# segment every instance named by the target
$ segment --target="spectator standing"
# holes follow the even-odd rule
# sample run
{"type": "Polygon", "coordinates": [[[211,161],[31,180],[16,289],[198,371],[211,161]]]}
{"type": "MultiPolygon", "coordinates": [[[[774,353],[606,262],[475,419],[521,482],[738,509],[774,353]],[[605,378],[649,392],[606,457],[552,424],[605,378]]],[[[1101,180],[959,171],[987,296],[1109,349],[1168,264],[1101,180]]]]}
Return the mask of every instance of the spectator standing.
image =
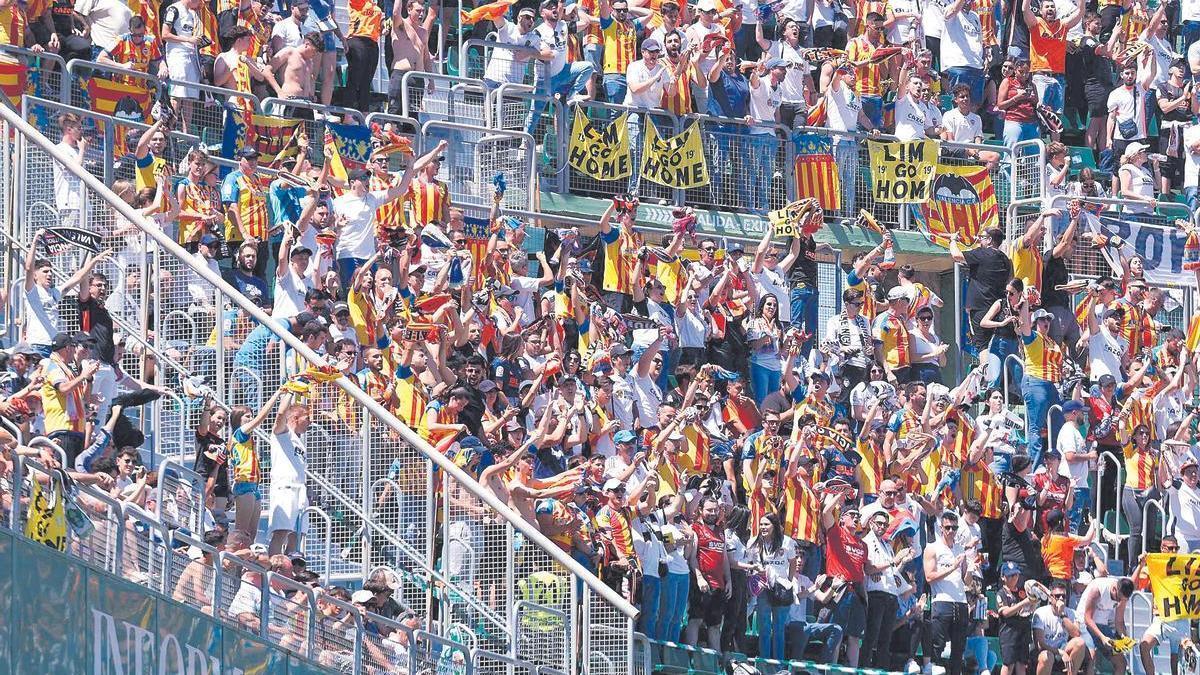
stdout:
{"type": "MultiPolygon", "coordinates": [[[[894,64],[888,59],[876,60],[873,53],[884,45],[884,17],[876,12],[866,14],[865,21],[866,28],[863,34],[850,41],[846,47],[846,59],[857,70],[853,82],[862,104],[862,109],[871,124],[871,128],[878,128],[883,126],[883,80],[893,76],[894,64]]],[[[831,71],[835,67],[832,63],[825,66],[831,71]]]]}
{"type": "MultiPolygon", "coordinates": [[[[1032,6],[1026,2],[1022,8],[1024,22],[1029,31],[1030,47],[1030,67],[1033,83],[1037,91],[1039,104],[1046,106],[1056,113],[1062,114],[1064,108],[1066,85],[1065,73],[1067,33],[1085,17],[1085,10],[1082,2],[1070,17],[1064,20],[1059,18],[1057,2],[1067,0],[1055,0],[1041,4],[1041,16],[1035,14],[1032,6]]],[[[1057,134],[1052,132],[1052,136],[1057,140],[1057,134]]]]}
{"type": "Polygon", "coordinates": [[[193,101],[199,98],[199,90],[185,84],[200,82],[201,78],[199,49],[206,39],[199,11],[201,0],[181,0],[167,7],[163,15],[162,38],[165,48],[165,60],[172,83],[169,91],[175,111],[181,114],[186,126],[190,126],[193,101]]]}
{"type": "MultiPolygon", "coordinates": [[[[706,629],[706,641],[710,648],[719,650],[721,626],[727,604],[732,592],[730,585],[730,563],[723,534],[719,529],[720,508],[716,500],[706,497],[700,507],[700,520],[692,526],[696,539],[690,564],[695,576],[698,592],[689,603],[689,621],[686,628],[685,642],[698,647],[701,625],[706,629]]],[[[748,550],[746,555],[752,560],[754,555],[748,550]]]]}
{"type": "Polygon", "coordinates": [[[814,93],[816,90],[811,77],[811,68],[807,59],[803,56],[805,49],[801,41],[801,23],[785,17],[779,24],[778,29],[782,37],[774,41],[767,41],[763,36],[763,27],[761,23],[755,24],[757,44],[766,55],[768,64],[775,59],[782,61],[785,74],[780,83],[781,101],[779,108],[778,122],[788,129],[803,126],[808,109],[815,103],[814,93]]]}
{"type": "MultiPolygon", "coordinates": [[[[561,6],[559,0],[542,0],[540,7],[542,22],[535,29],[540,40],[537,57],[541,62],[536,69],[535,88],[539,95],[548,96],[560,95],[566,97],[568,106],[585,99],[584,90],[594,71],[594,66],[586,60],[568,63],[568,25],[560,18],[561,6]]],[[[539,118],[545,107],[545,102],[538,101],[533,104],[526,126],[526,132],[532,134],[536,129],[539,118]]]]}
{"type": "MultiPolygon", "coordinates": [[[[1147,137],[1147,126],[1149,119],[1148,101],[1147,96],[1157,71],[1157,66],[1150,52],[1143,52],[1138,62],[1148,65],[1145,75],[1140,78],[1138,64],[1131,60],[1125,63],[1120,70],[1120,84],[1108,95],[1107,108],[1108,112],[1107,137],[1114,158],[1123,158],[1130,155],[1127,151],[1128,146],[1135,142],[1142,146],[1147,137]]],[[[1114,193],[1118,182],[1114,177],[1114,193]]]]}
{"type": "MultiPolygon", "coordinates": [[[[870,118],[865,111],[863,98],[857,93],[856,68],[846,61],[833,67],[828,78],[828,85],[822,94],[827,116],[826,127],[835,132],[851,132],[864,131],[877,132],[879,125],[870,118]]],[[[834,133],[834,155],[838,168],[840,184],[844,186],[853,186],[859,175],[860,147],[856,137],[834,133]]],[[[854,189],[845,189],[843,193],[844,207],[842,211],[846,213],[856,213],[856,194],[854,189]]],[[[873,318],[873,314],[869,313],[868,318],[873,318]]]]}
{"type": "Polygon", "coordinates": [[[997,595],[1001,657],[1004,666],[1002,672],[1006,675],[1024,675],[1030,655],[1030,648],[1032,640],[1032,614],[1039,604],[1036,598],[1028,595],[1021,585],[1021,569],[1011,562],[1005,562],[1001,568],[1002,584],[997,595]]]}
{"type": "Polygon", "coordinates": [[[965,580],[969,570],[968,553],[957,544],[956,539],[959,522],[958,515],[948,511],[943,513],[939,519],[940,526],[937,539],[925,546],[923,561],[925,577],[930,586],[933,653],[939,661],[946,645],[950,646],[949,660],[944,662],[947,673],[957,675],[962,674],[964,646],[970,629],[969,613],[966,601],[965,580]]]}
{"type": "Polygon", "coordinates": [[[773,587],[783,588],[790,591],[797,558],[796,541],[784,534],[779,518],[773,514],[765,514],[759,520],[757,533],[747,545],[746,557],[755,567],[762,580],[764,589],[757,598],[755,612],[757,625],[759,629],[759,655],[765,658],[780,660],[785,659],[785,644],[786,628],[791,602],[782,603],[776,599],[773,587]]]}
{"type": "MultiPolygon", "coordinates": [[[[752,211],[765,215],[771,204],[770,186],[774,173],[778,142],[774,126],[782,113],[785,95],[784,84],[788,75],[789,66],[782,58],[770,57],[766,61],[757,64],[749,79],[749,107],[750,117],[755,123],[750,127],[745,154],[748,160],[751,190],[748,201],[752,211]]],[[[793,272],[797,271],[800,265],[793,265],[793,272]]]]}
{"type": "Polygon", "coordinates": [[[869,533],[862,539],[868,551],[868,561],[879,572],[867,576],[865,585],[868,610],[859,661],[860,667],[885,669],[890,667],[889,649],[899,607],[899,593],[903,582],[900,569],[916,555],[910,548],[894,551],[885,537],[892,518],[885,510],[872,513],[868,521],[869,533]]]}
{"type": "MultiPolygon", "coordinates": [[[[402,110],[404,75],[409,72],[433,72],[433,58],[429,48],[430,31],[438,16],[438,0],[432,0],[432,7],[426,5],[423,0],[395,0],[391,11],[392,25],[390,36],[392,51],[392,65],[389,75],[389,112],[393,114],[405,114],[402,110]]],[[[410,84],[410,99],[415,106],[425,90],[419,81],[410,84]]],[[[557,0],[543,0],[543,8],[549,3],[554,3],[557,12],[557,0]]]]}
{"type": "MultiPolygon", "coordinates": [[[[348,3],[349,23],[346,35],[346,56],[348,64],[345,99],[348,106],[356,109],[365,114],[370,111],[372,92],[372,82],[379,63],[379,45],[382,34],[384,15],[378,4],[369,0],[355,0],[348,3]]],[[[532,9],[528,12],[532,20],[532,9]]],[[[498,53],[508,53],[502,49],[498,53]]],[[[502,31],[503,25],[497,28],[502,31]]]]}
{"type": "Polygon", "coordinates": [[[1018,142],[1038,138],[1037,114],[1035,108],[1037,101],[1037,93],[1029,73],[1030,63],[1024,59],[1013,58],[1010,74],[1001,82],[997,94],[997,108],[1004,112],[1003,139],[1006,146],[1011,146],[1018,142]]]}
{"type": "Polygon", "coordinates": [[[868,550],[858,532],[861,517],[859,508],[852,503],[847,503],[848,493],[841,491],[824,495],[821,517],[821,524],[826,536],[826,574],[845,583],[843,594],[834,611],[834,622],[843,628],[847,663],[852,668],[859,667],[860,650],[867,622],[867,592],[865,584],[867,574],[879,574],[882,570],[874,565],[868,558],[868,550]]]}
{"type": "Polygon", "coordinates": [[[1034,646],[1037,653],[1037,675],[1048,675],[1060,664],[1070,673],[1078,673],[1086,655],[1086,647],[1081,634],[1080,623],[1075,612],[1067,605],[1068,595],[1068,586],[1067,582],[1055,581],[1050,586],[1050,603],[1036,609],[1031,620],[1034,639],[1034,646]]]}
{"type": "Polygon", "coordinates": [[[952,89],[960,85],[966,85],[970,93],[972,109],[982,103],[984,84],[984,56],[981,18],[975,8],[975,0],[954,0],[946,5],[943,15],[944,26],[940,44],[940,68],[948,77],[952,89]]]}
{"type": "Polygon", "coordinates": [[[291,392],[284,392],[270,438],[271,460],[269,481],[270,487],[269,501],[271,508],[268,527],[270,534],[269,550],[272,554],[295,551],[303,515],[309,504],[306,483],[307,459],[305,434],[310,422],[308,406],[296,400],[296,395],[291,392]]]}
{"type": "Polygon", "coordinates": [[[524,73],[530,63],[530,59],[537,56],[540,39],[534,28],[535,12],[532,8],[526,7],[519,10],[516,23],[499,16],[494,22],[497,34],[496,41],[512,47],[494,48],[485,70],[483,81],[488,90],[493,90],[506,83],[523,83],[524,73]]]}
{"type": "Polygon", "coordinates": [[[625,103],[628,83],[626,74],[637,55],[637,45],[643,36],[644,28],[640,20],[632,16],[633,10],[627,0],[600,0],[600,17],[599,21],[603,43],[603,63],[602,80],[606,100],[611,103],[625,103]]]}
{"type": "Polygon", "coordinates": [[[723,27],[718,23],[719,11],[714,0],[700,0],[695,9],[696,21],[686,29],[686,41],[688,45],[695,45],[699,53],[699,58],[695,66],[701,73],[701,82],[694,87],[692,92],[696,110],[710,114],[709,93],[710,83],[715,81],[712,75],[725,65],[718,65],[718,57],[731,51],[722,40],[708,40],[709,36],[724,34],[723,27]]]}
{"type": "Polygon", "coordinates": [[[1102,657],[1108,660],[1116,673],[1124,673],[1127,663],[1124,653],[1113,649],[1113,642],[1119,636],[1126,634],[1125,611],[1127,603],[1134,591],[1134,582],[1126,577],[1104,576],[1088,581],[1076,609],[1076,615],[1081,617],[1084,641],[1093,659],[1102,657]]]}

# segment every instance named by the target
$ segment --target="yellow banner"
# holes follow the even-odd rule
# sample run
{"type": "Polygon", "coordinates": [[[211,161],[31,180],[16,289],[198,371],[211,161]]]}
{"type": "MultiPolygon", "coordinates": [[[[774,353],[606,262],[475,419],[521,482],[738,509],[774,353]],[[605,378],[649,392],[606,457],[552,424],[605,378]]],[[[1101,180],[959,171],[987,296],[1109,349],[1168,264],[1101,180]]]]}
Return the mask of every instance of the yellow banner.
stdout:
{"type": "Polygon", "coordinates": [[[628,113],[623,114],[607,125],[590,120],[580,110],[576,108],[572,129],[569,151],[569,163],[571,167],[597,180],[614,180],[628,177],[633,174],[627,128],[628,113]]]}
{"type": "Polygon", "coordinates": [[[1164,621],[1200,618],[1200,554],[1153,553],[1147,555],[1146,562],[1155,606],[1164,621]]]}
{"type": "Polygon", "coordinates": [[[935,139],[914,141],[892,142],[868,140],[870,154],[872,191],[874,201],[884,203],[903,203],[920,204],[930,199],[932,182],[936,174],[939,144],[935,139]]]}
{"type": "Polygon", "coordinates": [[[652,182],[672,188],[683,189],[698,187],[709,184],[709,176],[700,136],[698,121],[694,123],[680,135],[665,139],[660,137],[654,124],[647,122],[643,158],[641,169],[641,177],[652,182]]]}

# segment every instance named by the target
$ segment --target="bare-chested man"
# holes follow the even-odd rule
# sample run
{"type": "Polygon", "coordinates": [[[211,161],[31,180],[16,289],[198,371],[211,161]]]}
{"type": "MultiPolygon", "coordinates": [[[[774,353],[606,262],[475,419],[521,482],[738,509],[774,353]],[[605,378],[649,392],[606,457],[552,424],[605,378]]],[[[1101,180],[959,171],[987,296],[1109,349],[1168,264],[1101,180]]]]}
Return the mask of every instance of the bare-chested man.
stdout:
{"type": "MultiPolygon", "coordinates": [[[[409,71],[423,72],[432,72],[433,57],[429,49],[429,36],[431,28],[438,15],[438,8],[435,0],[432,6],[427,8],[422,0],[395,0],[393,7],[393,24],[391,34],[393,53],[393,62],[389,85],[389,111],[393,114],[402,114],[403,75],[409,71]],[[407,1],[408,15],[403,17],[402,10],[407,1]]],[[[413,95],[419,93],[419,89],[409,94],[412,101],[420,101],[413,95]]]]}
{"type": "MultiPolygon", "coordinates": [[[[323,50],[323,39],[320,34],[311,33],[304,36],[298,47],[285,47],[275,54],[272,60],[272,68],[276,73],[281,73],[280,96],[286,99],[312,102],[314,96],[317,66],[319,55],[323,50]]],[[[312,110],[307,108],[280,106],[284,109],[272,113],[285,118],[312,119],[312,110]]]]}
{"type": "Polygon", "coordinates": [[[252,32],[241,25],[232,29],[229,35],[233,42],[230,50],[223,52],[217,56],[214,65],[214,83],[217,86],[253,95],[251,79],[267,82],[278,95],[282,95],[279,85],[270,69],[263,68],[249,57],[248,53],[252,43],[252,32]]]}

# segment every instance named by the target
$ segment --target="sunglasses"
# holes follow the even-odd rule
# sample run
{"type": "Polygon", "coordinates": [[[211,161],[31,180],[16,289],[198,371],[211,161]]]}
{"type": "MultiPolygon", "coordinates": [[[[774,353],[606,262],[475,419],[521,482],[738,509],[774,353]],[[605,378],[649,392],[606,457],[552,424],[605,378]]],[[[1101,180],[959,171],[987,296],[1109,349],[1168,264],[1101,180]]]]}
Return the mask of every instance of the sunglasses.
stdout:
{"type": "Polygon", "coordinates": [[[1064,594],[1059,593],[1055,593],[1050,596],[1054,599],[1061,600],[1066,600],[1067,596],[1064,594]]]}
{"type": "Polygon", "coordinates": [[[959,529],[957,525],[944,525],[943,524],[942,529],[946,531],[955,531],[959,529]]]}

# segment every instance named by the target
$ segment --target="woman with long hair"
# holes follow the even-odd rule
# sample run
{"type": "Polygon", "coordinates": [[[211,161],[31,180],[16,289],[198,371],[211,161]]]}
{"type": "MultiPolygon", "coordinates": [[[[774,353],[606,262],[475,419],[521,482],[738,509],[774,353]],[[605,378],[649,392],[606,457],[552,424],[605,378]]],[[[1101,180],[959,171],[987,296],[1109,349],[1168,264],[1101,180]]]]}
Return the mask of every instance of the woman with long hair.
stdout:
{"type": "Polygon", "coordinates": [[[932,309],[927,306],[918,310],[910,332],[913,348],[913,361],[911,369],[917,380],[927,383],[942,383],[942,369],[946,361],[945,355],[950,346],[943,342],[934,329],[934,315],[932,309]]]}
{"type": "Polygon", "coordinates": [[[762,581],[762,589],[758,596],[755,610],[759,635],[759,657],[781,660],[785,657],[785,644],[786,624],[792,603],[772,603],[772,588],[782,584],[791,590],[791,581],[795,575],[798,556],[796,541],[784,534],[779,517],[774,513],[766,513],[759,519],[757,533],[747,546],[746,559],[756,569],[762,581]]]}
{"type": "Polygon", "coordinates": [[[782,366],[780,349],[783,332],[783,327],[779,320],[779,299],[773,294],[767,293],[760,299],[753,316],[749,321],[746,333],[747,341],[751,351],[750,358],[750,370],[752,391],[756,404],[761,405],[766,396],[779,389],[782,372],[782,366]]]}

